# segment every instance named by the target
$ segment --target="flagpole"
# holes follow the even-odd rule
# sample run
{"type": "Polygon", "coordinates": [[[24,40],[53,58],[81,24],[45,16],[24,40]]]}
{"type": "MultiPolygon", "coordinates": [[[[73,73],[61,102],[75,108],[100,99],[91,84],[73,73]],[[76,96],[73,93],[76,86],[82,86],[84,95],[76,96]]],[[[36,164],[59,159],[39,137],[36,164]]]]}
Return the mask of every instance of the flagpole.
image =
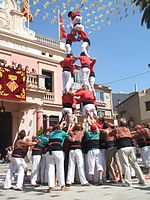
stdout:
{"type": "Polygon", "coordinates": [[[29,5],[28,12],[28,17],[27,18],[28,22],[27,20],[28,24],[28,30],[29,28],[30,23],[29,25],[30,22],[29,21],[30,19],[29,20],[30,8],[30,4],[29,0],[28,1],[28,7],[29,5]]]}
{"type": "Polygon", "coordinates": [[[58,39],[60,42],[60,11],[58,7],[58,39]]]}

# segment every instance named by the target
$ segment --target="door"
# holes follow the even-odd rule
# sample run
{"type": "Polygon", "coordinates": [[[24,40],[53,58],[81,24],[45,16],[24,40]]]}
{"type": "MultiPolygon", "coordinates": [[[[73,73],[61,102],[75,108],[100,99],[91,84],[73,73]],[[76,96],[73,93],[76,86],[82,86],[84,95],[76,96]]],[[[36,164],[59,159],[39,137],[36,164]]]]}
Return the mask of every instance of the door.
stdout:
{"type": "Polygon", "coordinates": [[[12,145],[11,143],[12,141],[12,116],[10,112],[0,112],[0,152],[2,155],[2,157],[5,157],[6,153],[5,148],[12,145]]]}

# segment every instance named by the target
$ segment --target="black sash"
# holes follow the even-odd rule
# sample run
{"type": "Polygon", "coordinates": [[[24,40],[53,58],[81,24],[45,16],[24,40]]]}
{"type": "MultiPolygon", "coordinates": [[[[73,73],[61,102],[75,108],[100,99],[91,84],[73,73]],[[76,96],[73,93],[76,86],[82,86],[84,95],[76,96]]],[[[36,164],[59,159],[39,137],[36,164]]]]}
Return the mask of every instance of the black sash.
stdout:
{"type": "Polygon", "coordinates": [[[48,149],[50,155],[52,152],[53,151],[62,151],[63,150],[62,147],[61,142],[62,144],[62,140],[58,138],[54,138],[56,139],[50,139],[49,141],[47,151],[48,149]]]}

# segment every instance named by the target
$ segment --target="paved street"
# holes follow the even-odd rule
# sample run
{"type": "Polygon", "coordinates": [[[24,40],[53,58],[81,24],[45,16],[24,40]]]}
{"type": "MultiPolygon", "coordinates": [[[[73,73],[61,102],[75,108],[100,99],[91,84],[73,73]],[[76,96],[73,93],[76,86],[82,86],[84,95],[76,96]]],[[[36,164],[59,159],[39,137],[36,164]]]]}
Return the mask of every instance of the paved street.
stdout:
{"type": "Polygon", "coordinates": [[[32,199],[41,200],[41,198],[44,198],[44,200],[49,199],[53,197],[56,200],[65,200],[69,199],[74,200],[100,200],[98,199],[105,200],[149,200],[150,198],[150,180],[148,181],[146,186],[141,186],[137,184],[139,180],[135,179],[132,181],[134,182],[133,187],[125,187],[118,185],[113,184],[113,185],[108,184],[101,186],[90,186],[82,187],[79,185],[75,185],[70,188],[66,191],[64,192],[60,191],[60,187],[56,189],[50,193],[46,193],[47,186],[43,186],[36,188],[31,187],[30,183],[25,183],[24,190],[23,192],[11,190],[4,190],[3,187],[4,178],[8,167],[8,164],[0,164],[0,199],[6,200],[7,199],[13,199],[30,200],[32,199]]]}

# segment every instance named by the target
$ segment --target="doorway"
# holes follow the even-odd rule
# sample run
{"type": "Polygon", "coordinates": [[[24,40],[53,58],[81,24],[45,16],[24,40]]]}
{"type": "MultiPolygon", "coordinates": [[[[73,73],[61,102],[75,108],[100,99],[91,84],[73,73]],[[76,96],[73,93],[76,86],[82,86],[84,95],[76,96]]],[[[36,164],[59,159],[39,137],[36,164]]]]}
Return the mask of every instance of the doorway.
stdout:
{"type": "Polygon", "coordinates": [[[10,112],[0,112],[0,153],[1,153],[3,158],[5,157],[7,152],[6,153],[5,148],[12,145],[12,116],[10,112]]]}

